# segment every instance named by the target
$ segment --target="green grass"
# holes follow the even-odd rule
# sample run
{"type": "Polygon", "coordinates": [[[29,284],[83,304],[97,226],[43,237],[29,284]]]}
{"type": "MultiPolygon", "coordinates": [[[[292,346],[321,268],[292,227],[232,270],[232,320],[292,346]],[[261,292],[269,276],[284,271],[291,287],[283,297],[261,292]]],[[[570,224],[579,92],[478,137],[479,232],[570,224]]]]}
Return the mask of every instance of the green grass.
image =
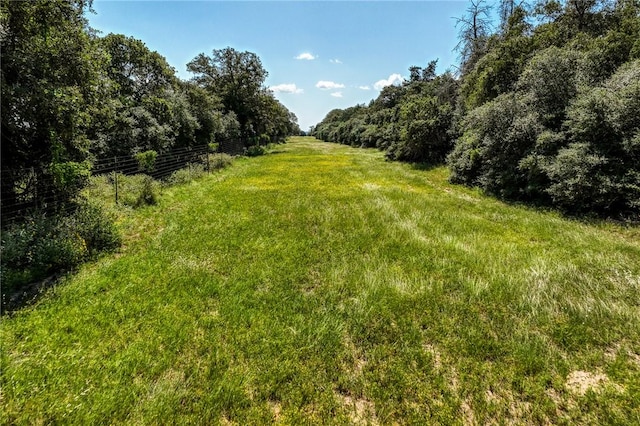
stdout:
{"type": "Polygon", "coordinates": [[[447,169],[419,170],[409,165],[385,162],[381,153],[318,142],[310,138],[295,138],[267,156],[237,160],[230,168],[187,184],[164,189],[157,205],[124,214],[119,224],[125,233],[123,250],[86,266],[52,290],[35,305],[2,320],[2,398],[0,418],[4,424],[177,423],[298,424],[319,423],[416,423],[445,424],[502,423],[640,424],[640,229],[569,220],[556,213],[505,204],[467,188],[447,184],[447,169]]]}

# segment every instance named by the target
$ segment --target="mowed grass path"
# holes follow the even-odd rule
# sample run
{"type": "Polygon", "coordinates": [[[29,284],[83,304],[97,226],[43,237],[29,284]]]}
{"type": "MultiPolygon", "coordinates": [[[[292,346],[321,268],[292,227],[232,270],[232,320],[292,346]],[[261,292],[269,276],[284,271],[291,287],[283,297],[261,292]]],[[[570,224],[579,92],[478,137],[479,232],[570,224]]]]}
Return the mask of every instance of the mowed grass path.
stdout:
{"type": "Polygon", "coordinates": [[[296,138],[264,157],[238,160],[231,168],[183,186],[165,189],[159,204],[130,214],[121,224],[126,233],[124,248],[68,277],[35,305],[2,320],[1,423],[256,424],[356,424],[615,423],[640,424],[640,231],[608,224],[587,224],[525,207],[508,205],[469,189],[447,184],[447,169],[419,170],[409,165],[385,162],[380,152],[321,143],[311,138],[296,138]]]}

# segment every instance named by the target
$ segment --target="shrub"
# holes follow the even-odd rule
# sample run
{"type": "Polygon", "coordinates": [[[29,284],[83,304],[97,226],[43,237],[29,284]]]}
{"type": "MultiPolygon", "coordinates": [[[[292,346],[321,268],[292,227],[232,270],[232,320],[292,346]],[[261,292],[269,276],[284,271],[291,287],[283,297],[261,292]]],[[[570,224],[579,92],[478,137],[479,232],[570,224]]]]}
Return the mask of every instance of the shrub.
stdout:
{"type": "Polygon", "coordinates": [[[640,59],[621,67],[615,74],[599,87],[585,91],[578,96],[568,110],[568,118],[565,123],[572,144],[558,152],[545,168],[551,182],[548,192],[556,204],[567,210],[579,212],[589,210],[610,214],[622,211],[629,211],[637,214],[640,209],[640,113],[640,59]]]}
{"type": "Polygon", "coordinates": [[[198,163],[194,164],[189,164],[188,167],[178,170],[171,174],[169,178],[165,180],[168,185],[182,184],[187,183],[202,176],[206,173],[205,167],[208,167],[210,171],[222,169],[226,167],[232,163],[233,157],[227,154],[220,153],[218,154],[207,154],[209,158],[203,156],[204,162],[208,162],[207,166],[198,163]]]}
{"type": "Polygon", "coordinates": [[[91,176],[88,183],[83,192],[83,196],[88,199],[99,202],[102,205],[108,205],[114,202],[115,198],[115,191],[113,178],[113,174],[103,174],[101,175],[97,175],[91,176]]]}
{"type": "Polygon", "coordinates": [[[262,146],[257,145],[253,145],[245,149],[245,155],[250,157],[261,156],[259,155],[264,155],[266,151],[265,150],[262,146]]]}
{"type": "Polygon", "coordinates": [[[387,158],[405,161],[439,163],[443,162],[453,145],[449,135],[453,113],[451,105],[445,102],[439,102],[435,96],[411,96],[400,107],[401,129],[400,139],[389,147],[387,154],[387,158]]]}
{"type": "Polygon", "coordinates": [[[160,190],[160,183],[156,181],[148,175],[139,174],[135,175],[125,175],[121,173],[93,177],[88,192],[91,198],[98,198],[108,203],[115,200],[115,187],[117,181],[118,203],[127,206],[135,208],[151,204],[155,204],[160,190]]]}
{"type": "Polygon", "coordinates": [[[527,179],[528,171],[520,167],[521,160],[532,153],[538,136],[543,130],[536,116],[522,95],[512,93],[502,95],[480,107],[473,110],[466,116],[462,125],[463,134],[458,140],[454,149],[447,159],[452,171],[450,180],[454,183],[477,185],[489,192],[505,198],[516,199],[522,198],[530,190],[527,179]]]}
{"type": "Polygon", "coordinates": [[[192,181],[200,177],[206,173],[203,165],[199,164],[190,164],[186,167],[178,170],[172,173],[166,180],[166,184],[171,185],[184,184],[192,181]]]}
{"type": "Polygon", "coordinates": [[[211,170],[217,170],[222,169],[230,165],[233,161],[233,157],[227,154],[219,153],[221,154],[214,154],[209,156],[209,166],[211,170]]]}
{"type": "Polygon", "coordinates": [[[461,136],[456,142],[454,148],[447,158],[447,163],[450,168],[451,174],[449,179],[451,183],[460,184],[465,184],[471,186],[475,186],[479,184],[478,179],[481,173],[480,139],[475,134],[468,132],[461,136]]]}
{"type": "Polygon", "coordinates": [[[541,123],[550,129],[559,130],[565,115],[566,109],[570,102],[577,95],[577,79],[576,72],[581,55],[571,50],[552,47],[537,53],[527,64],[517,83],[519,90],[527,94],[528,100],[532,107],[539,115],[541,123]]]}
{"type": "Polygon", "coordinates": [[[149,150],[136,154],[135,157],[138,163],[140,170],[146,172],[150,172],[154,170],[157,157],[157,152],[153,150],[149,150]]]}
{"type": "Polygon", "coordinates": [[[147,205],[155,205],[157,202],[157,189],[158,184],[151,176],[144,175],[142,178],[140,189],[137,196],[133,206],[135,207],[139,207],[147,205]]]}
{"type": "Polygon", "coordinates": [[[2,232],[1,255],[2,290],[4,294],[10,293],[29,283],[43,278],[50,274],[69,269],[105,250],[112,250],[120,245],[120,237],[111,218],[106,216],[102,209],[86,201],[76,205],[72,213],[67,215],[49,216],[43,213],[34,214],[22,223],[11,226],[2,232]]]}
{"type": "Polygon", "coordinates": [[[76,162],[71,162],[55,163],[55,162],[50,165],[50,171],[53,177],[53,181],[58,191],[60,191],[68,197],[71,197],[79,192],[88,182],[90,175],[90,164],[87,162],[80,163],[76,162]]]}
{"type": "Polygon", "coordinates": [[[84,200],[79,206],[74,215],[68,217],[68,228],[75,228],[78,233],[85,243],[88,255],[92,256],[102,251],[108,251],[116,248],[121,244],[121,239],[114,222],[112,218],[107,215],[102,208],[95,204],[84,200]]]}
{"type": "Polygon", "coordinates": [[[610,207],[616,202],[614,181],[605,173],[609,163],[606,158],[592,151],[589,144],[583,143],[572,143],[566,148],[561,149],[553,160],[545,169],[552,183],[547,190],[552,197],[555,203],[566,210],[575,211],[587,211],[595,209],[605,209],[610,207]]]}

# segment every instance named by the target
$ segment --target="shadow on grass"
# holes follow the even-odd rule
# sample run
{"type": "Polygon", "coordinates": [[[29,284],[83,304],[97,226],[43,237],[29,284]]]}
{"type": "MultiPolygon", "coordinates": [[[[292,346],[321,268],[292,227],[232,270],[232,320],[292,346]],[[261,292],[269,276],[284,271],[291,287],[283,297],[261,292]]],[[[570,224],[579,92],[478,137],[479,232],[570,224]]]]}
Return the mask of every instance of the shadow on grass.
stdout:
{"type": "Polygon", "coordinates": [[[422,171],[430,171],[443,165],[445,164],[441,163],[427,163],[421,162],[423,163],[411,163],[410,165],[413,170],[422,171]]]}
{"type": "MultiPolygon", "coordinates": [[[[610,215],[605,212],[585,212],[564,210],[551,204],[551,200],[542,198],[534,199],[521,199],[505,197],[495,193],[481,189],[482,193],[503,203],[509,206],[521,208],[542,213],[557,213],[567,220],[593,226],[600,226],[608,224],[613,224],[626,227],[639,227],[638,233],[640,236],[640,214],[636,212],[630,211],[620,212],[615,215],[610,215]]],[[[425,164],[417,164],[415,170],[429,170],[437,166],[425,164]]],[[[470,187],[463,184],[451,184],[457,186],[470,187]]]]}
{"type": "Polygon", "coordinates": [[[64,277],[74,271],[67,271],[65,272],[58,272],[43,279],[21,286],[6,293],[3,291],[1,295],[1,316],[8,315],[34,304],[50,289],[54,287],[63,280],[64,277]]]}

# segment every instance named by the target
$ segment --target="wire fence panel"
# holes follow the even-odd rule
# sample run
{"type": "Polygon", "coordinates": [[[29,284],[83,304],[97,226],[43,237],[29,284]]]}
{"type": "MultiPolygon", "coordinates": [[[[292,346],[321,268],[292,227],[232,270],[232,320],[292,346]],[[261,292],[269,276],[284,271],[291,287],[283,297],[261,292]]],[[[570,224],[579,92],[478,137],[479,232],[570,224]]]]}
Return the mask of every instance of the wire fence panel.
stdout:
{"type": "Polygon", "coordinates": [[[63,201],[67,199],[66,192],[55,185],[53,176],[49,171],[32,167],[25,169],[2,169],[0,189],[0,212],[2,224],[18,221],[30,211],[39,211],[50,213],[65,207],[63,201]]]}
{"type": "MultiPolygon", "coordinates": [[[[0,221],[3,227],[9,224],[22,221],[35,212],[42,214],[56,214],[68,212],[71,207],[69,201],[69,192],[55,184],[54,177],[49,169],[37,169],[32,167],[25,169],[4,169],[0,171],[0,221]]],[[[167,178],[177,171],[193,165],[197,165],[206,171],[210,171],[209,163],[211,150],[208,145],[177,148],[167,152],[158,154],[152,166],[147,168],[143,167],[135,156],[121,156],[97,159],[92,163],[91,175],[112,175],[115,185],[116,201],[117,203],[118,181],[117,174],[131,175],[140,174],[145,174],[159,180],[167,178]]],[[[243,145],[241,141],[224,141],[219,144],[219,151],[234,155],[243,153],[243,145]]]]}

